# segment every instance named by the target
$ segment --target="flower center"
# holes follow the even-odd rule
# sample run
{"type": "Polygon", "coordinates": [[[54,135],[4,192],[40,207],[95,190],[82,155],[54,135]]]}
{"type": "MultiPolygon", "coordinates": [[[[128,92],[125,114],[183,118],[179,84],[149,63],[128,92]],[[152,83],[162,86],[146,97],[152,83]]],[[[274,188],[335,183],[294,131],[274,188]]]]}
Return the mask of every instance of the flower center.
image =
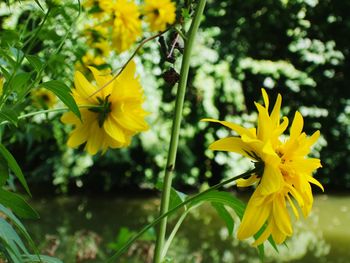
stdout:
{"type": "Polygon", "coordinates": [[[111,102],[108,101],[110,95],[109,95],[104,98],[98,97],[97,98],[99,105],[99,107],[89,108],[89,110],[98,114],[98,123],[100,128],[102,128],[104,122],[108,116],[108,115],[111,111],[111,102]]]}

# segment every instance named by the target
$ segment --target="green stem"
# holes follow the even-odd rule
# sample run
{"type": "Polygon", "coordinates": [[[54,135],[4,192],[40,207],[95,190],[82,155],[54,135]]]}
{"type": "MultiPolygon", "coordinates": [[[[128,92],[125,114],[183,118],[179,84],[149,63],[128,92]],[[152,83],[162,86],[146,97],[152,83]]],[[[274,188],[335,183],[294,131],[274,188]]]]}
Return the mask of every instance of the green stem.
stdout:
{"type": "Polygon", "coordinates": [[[171,243],[175,236],[181,225],[185,219],[186,217],[192,209],[193,208],[190,208],[184,212],[177,221],[177,222],[169,236],[164,245],[162,252],[161,261],[163,260],[166,255],[168,250],[170,247],[171,243]]]}
{"type": "Polygon", "coordinates": [[[195,201],[201,197],[209,192],[217,189],[223,186],[231,183],[237,180],[238,179],[245,178],[251,175],[252,174],[258,172],[256,171],[258,170],[255,169],[248,171],[237,176],[226,180],[211,187],[206,190],[195,195],[187,199],[173,208],[169,210],[165,213],[157,217],[154,221],[147,225],[120,248],[119,251],[106,261],[109,263],[118,262],[114,260],[116,260],[138,239],[147,231],[152,227],[153,227],[159,223],[162,219],[172,214],[178,210],[179,209],[190,203],[195,201]]]}
{"type": "MultiPolygon", "coordinates": [[[[179,85],[176,99],[175,110],[175,116],[174,116],[168,155],[165,171],[163,188],[161,201],[160,214],[161,215],[165,214],[168,210],[169,206],[170,196],[172,181],[172,175],[174,170],[177,150],[179,137],[180,127],[182,116],[183,106],[190,64],[190,59],[194,41],[200,24],[201,17],[203,13],[206,2],[206,0],[200,0],[196,8],[193,20],[190,27],[185,47],[181,68],[179,85]]],[[[166,232],[167,221],[167,217],[165,217],[161,220],[158,232],[153,263],[160,263],[166,232]]]]}
{"type": "MultiPolygon", "coordinates": [[[[24,119],[37,115],[49,113],[54,112],[61,112],[68,111],[69,109],[68,107],[65,107],[61,108],[57,108],[53,109],[41,110],[33,112],[32,112],[25,114],[22,115],[17,118],[19,120],[24,119]]],[[[86,108],[90,109],[93,108],[103,108],[103,106],[97,105],[81,105],[77,107],[81,108],[79,109],[86,108]]],[[[4,121],[0,123],[0,127],[1,126],[5,124],[9,123],[9,121],[4,121]]]]}

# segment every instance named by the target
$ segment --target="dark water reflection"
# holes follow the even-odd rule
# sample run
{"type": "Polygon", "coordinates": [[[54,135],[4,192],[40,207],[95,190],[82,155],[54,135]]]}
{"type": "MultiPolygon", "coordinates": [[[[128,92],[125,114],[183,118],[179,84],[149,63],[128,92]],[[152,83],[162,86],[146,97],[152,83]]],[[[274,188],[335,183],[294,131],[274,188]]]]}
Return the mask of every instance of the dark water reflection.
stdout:
{"type": "MultiPolygon", "coordinates": [[[[47,253],[53,253],[66,263],[75,262],[103,262],[111,251],[107,249],[107,245],[115,239],[122,226],[136,231],[153,219],[157,212],[157,200],[148,198],[131,198],[81,197],[59,197],[61,198],[33,200],[32,204],[37,209],[41,216],[39,221],[26,222],[26,226],[41,249],[47,253]],[[85,260],[89,258],[96,258],[92,260],[85,260]]],[[[270,247],[266,246],[266,262],[328,262],[341,263],[350,262],[350,196],[331,196],[323,195],[315,197],[315,205],[311,216],[305,220],[297,222],[295,226],[295,234],[288,241],[286,246],[279,246],[279,255],[270,247]]],[[[229,235],[225,225],[209,206],[204,205],[189,215],[180,229],[169,251],[169,255],[175,262],[183,263],[260,262],[255,249],[249,246],[249,242],[239,242],[229,235]]],[[[152,242],[141,241],[129,251],[130,256],[124,258],[121,262],[133,263],[140,262],[146,263],[152,249],[152,242]]]]}

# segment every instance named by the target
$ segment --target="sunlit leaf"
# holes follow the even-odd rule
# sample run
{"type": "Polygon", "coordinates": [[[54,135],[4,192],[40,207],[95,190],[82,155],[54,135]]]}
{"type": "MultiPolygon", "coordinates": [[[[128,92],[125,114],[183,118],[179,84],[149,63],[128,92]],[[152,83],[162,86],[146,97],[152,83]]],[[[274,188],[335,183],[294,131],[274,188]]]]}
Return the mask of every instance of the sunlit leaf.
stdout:
{"type": "Polygon", "coordinates": [[[70,88],[60,81],[53,80],[41,84],[41,86],[42,86],[53,92],[78,118],[81,118],[80,112],[78,107],[74,99],[71,94],[70,88]]]}

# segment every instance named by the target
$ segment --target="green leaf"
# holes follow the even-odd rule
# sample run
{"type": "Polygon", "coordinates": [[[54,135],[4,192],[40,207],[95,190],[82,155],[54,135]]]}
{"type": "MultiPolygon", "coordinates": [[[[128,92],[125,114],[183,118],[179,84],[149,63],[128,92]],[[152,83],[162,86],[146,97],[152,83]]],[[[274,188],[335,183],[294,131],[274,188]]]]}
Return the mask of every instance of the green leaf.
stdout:
{"type": "Polygon", "coordinates": [[[2,187],[6,182],[9,176],[9,170],[7,162],[1,155],[0,157],[0,187],[2,187]]]}
{"type": "Polygon", "coordinates": [[[17,127],[18,120],[18,116],[15,111],[9,108],[2,108],[0,112],[0,121],[9,121],[7,122],[11,123],[17,127]]]}
{"type": "Polygon", "coordinates": [[[61,263],[63,262],[59,259],[43,255],[39,255],[40,257],[39,259],[38,255],[24,255],[23,258],[23,262],[28,263],[34,263],[38,262],[43,263],[61,263]]]}
{"type": "Polygon", "coordinates": [[[38,73],[42,68],[43,64],[43,63],[38,56],[32,55],[26,55],[26,57],[28,61],[33,67],[38,73]]]}
{"type": "MultiPolygon", "coordinates": [[[[173,188],[171,188],[170,197],[169,206],[169,210],[170,210],[180,204],[186,199],[187,195],[173,188]]],[[[162,182],[158,182],[155,187],[161,191],[163,190],[163,184],[162,182]]]]}
{"type": "Polygon", "coordinates": [[[225,206],[220,203],[214,202],[211,203],[214,208],[217,212],[221,219],[223,219],[226,224],[228,231],[229,235],[231,235],[233,234],[234,226],[234,221],[231,215],[227,210],[225,207],[225,206]]]}
{"type": "Polygon", "coordinates": [[[0,205],[0,212],[6,215],[7,219],[11,221],[12,224],[16,226],[16,227],[19,231],[27,240],[34,250],[38,250],[37,249],[32,239],[24,226],[21,222],[12,212],[12,211],[7,208],[1,204],[0,205]]]}
{"type": "Polygon", "coordinates": [[[28,253],[28,252],[19,236],[18,235],[11,225],[4,219],[0,217],[0,237],[2,245],[4,245],[8,253],[13,257],[20,261],[16,261],[16,262],[20,262],[21,256],[22,253],[17,249],[20,248],[24,253],[28,253]]]}
{"type": "Polygon", "coordinates": [[[0,203],[7,207],[8,207],[16,214],[20,217],[24,218],[33,219],[38,219],[39,217],[38,213],[20,196],[17,194],[1,189],[0,190],[0,203]]]}
{"type": "Polygon", "coordinates": [[[21,72],[16,75],[9,84],[8,86],[11,90],[16,92],[18,96],[18,100],[19,100],[25,95],[26,91],[27,84],[30,78],[30,74],[25,72],[21,72]]]}
{"type": "Polygon", "coordinates": [[[201,202],[207,201],[212,202],[219,203],[226,206],[230,207],[233,209],[240,219],[242,219],[244,212],[245,208],[245,204],[231,194],[230,193],[213,190],[202,195],[197,198],[191,204],[191,206],[196,205],[201,202]]]}
{"type": "Polygon", "coordinates": [[[9,151],[1,144],[0,145],[0,153],[4,158],[7,162],[9,167],[20,181],[22,185],[30,196],[32,196],[31,195],[30,191],[23,174],[21,169],[17,163],[15,159],[9,151]]]}
{"type": "Polygon", "coordinates": [[[41,86],[42,86],[53,92],[72,112],[80,119],[81,117],[79,109],[75,101],[70,92],[70,88],[60,81],[53,80],[41,84],[41,86]]]}

